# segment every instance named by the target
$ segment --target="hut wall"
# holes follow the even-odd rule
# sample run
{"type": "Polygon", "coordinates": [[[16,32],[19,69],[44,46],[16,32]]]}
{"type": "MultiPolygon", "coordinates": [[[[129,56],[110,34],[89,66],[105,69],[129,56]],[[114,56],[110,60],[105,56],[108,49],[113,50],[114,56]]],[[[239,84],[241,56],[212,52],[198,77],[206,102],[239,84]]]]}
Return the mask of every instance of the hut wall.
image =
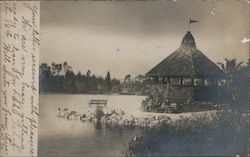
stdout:
{"type": "Polygon", "coordinates": [[[153,87],[153,88],[157,87],[157,88],[164,96],[164,98],[169,100],[169,102],[183,102],[192,97],[193,97],[194,93],[194,87],[192,86],[175,86],[167,84],[157,84],[151,87],[153,87]]]}
{"type": "Polygon", "coordinates": [[[219,87],[209,86],[210,87],[202,86],[200,87],[195,87],[194,90],[194,100],[199,101],[203,101],[216,102],[218,101],[220,97],[220,92],[218,91],[220,91],[219,87]]]}
{"type": "Polygon", "coordinates": [[[169,86],[169,84],[158,84],[157,87],[161,92],[164,96],[164,98],[167,98],[169,86]]]}
{"type": "Polygon", "coordinates": [[[168,96],[170,97],[183,98],[181,97],[185,98],[185,97],[189,98],[193,96],[193,87],[191,86],[170,86],[168,96]]]}

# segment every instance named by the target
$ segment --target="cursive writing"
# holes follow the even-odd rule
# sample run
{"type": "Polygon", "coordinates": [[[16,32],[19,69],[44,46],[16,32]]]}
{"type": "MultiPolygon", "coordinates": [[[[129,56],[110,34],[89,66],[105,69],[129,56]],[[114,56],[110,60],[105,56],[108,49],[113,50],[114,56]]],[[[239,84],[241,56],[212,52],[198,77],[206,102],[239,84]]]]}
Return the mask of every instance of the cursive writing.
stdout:
{"type": "Polygon", "coordinates": [[[37,156],[37,146],[38,110],[38,82],[39,68],[38,58],[40,42],[39,38],[40,34],[39,32],[40,20],[40,11],[39,2],[22,2],[11,1],[7,2],[1,2],[1,14],[0,21],[1,49],[0,74],[1,86],[0,119],[0,156],[37,156]]]}

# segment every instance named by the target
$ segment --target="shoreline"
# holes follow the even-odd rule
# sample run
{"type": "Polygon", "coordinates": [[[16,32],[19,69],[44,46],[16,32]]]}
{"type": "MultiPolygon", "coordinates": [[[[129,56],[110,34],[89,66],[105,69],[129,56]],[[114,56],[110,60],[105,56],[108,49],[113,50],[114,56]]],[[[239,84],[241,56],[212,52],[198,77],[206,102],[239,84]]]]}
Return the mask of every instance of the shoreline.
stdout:
{"type": "Polygon", "coordinates": [[[55,93],[51,92],[53,93],[47,93],[49,92],[43,93],[44,92],[40,93],[39,91],[39,95],[117,95],[132,96],[146,96],[148,95],[136,94],[128,94],[114,93],[71,93],[73,94],[69,93],[55,93]]]}
{"type": "Polygon", "coordinates": [[[137,113],[127,113],[121,110],[122,109],[110,108],[96,108],[96,110],[88,111],[84,113],[79,113],[73,110],[67,109],[59,112],[57,116],[60,118],[62,118],[70,120],[76,120],[87,121],[95,123],[101,123],[112,128],[155,128],[170,124],[182,119],[188,119],[192,120],[192,118],[203,117],[205,116],[207,119],[212,120],[213,115],[220,111],[218,110],[214,110],[198,112],[181,113],[177,114],[167,113],[159,113],[145,112],[141,111],[137,113]]]}

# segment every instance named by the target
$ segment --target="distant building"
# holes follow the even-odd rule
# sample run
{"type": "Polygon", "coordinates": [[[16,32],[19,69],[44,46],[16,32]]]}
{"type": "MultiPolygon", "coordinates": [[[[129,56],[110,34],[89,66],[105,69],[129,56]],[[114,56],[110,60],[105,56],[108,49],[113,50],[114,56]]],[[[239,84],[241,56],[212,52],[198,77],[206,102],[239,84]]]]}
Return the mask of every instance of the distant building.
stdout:
{"type": "Polygon", "coordinates": [[[162,61],[146,74],[147,78],[148,77],[154,78],[156,85],[165,92],[165,96],[171,101],[173,99],[185,100],[191,98],[195,100],[206,101],[213,101],[217,100],[220,95],[220,88],[218,84],[222,80],[226,78],[225,73],[214,63],[199,50],[196,48],[196,44],[193,36],[189,30],[185,35],[181,43],[181,46],[175,51],[162,61]]]}
{"type": "Polygon", "coordinates": [[[146,77],[142,75],[139,75],[134,78],[134,82],[141,83],[145,81],[146,79],[146,77]]]}

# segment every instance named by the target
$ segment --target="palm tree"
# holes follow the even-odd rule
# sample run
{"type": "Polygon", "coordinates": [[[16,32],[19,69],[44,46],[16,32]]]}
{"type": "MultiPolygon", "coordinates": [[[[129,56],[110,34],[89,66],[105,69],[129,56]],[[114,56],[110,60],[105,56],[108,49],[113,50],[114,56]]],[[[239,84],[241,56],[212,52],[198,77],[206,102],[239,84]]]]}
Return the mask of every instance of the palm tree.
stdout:
{"type": "Polygon", "coordinates": [[[237,63],[236,59],[229,59],[225,58],[225,63],[218,63],[221,67],[223,71],[227,74],[228,78],[227,83],[227,87],[228,99],[231,105],[232,105],[232,109],[239,110],[240,107],[244,106],[244,103],[245,105],[247,98],[247,94],[246,96],[247,91],[248,83],[247,85],[248,77],[248,67],[250,66],[246,66],[242,64],[245,62],[241,62],[237,63]]]}
{"type": "Polygon", "coordinates": [[[229,77],[236,73],[238,71],[239,71],[242,66],[242,64],[245,62],[241,62],[237,63],[236,60],[237,59],[229,59],[225,58],[225,63],[218,63],[221,67],[224,72],[229,75],[229,77]]]}

